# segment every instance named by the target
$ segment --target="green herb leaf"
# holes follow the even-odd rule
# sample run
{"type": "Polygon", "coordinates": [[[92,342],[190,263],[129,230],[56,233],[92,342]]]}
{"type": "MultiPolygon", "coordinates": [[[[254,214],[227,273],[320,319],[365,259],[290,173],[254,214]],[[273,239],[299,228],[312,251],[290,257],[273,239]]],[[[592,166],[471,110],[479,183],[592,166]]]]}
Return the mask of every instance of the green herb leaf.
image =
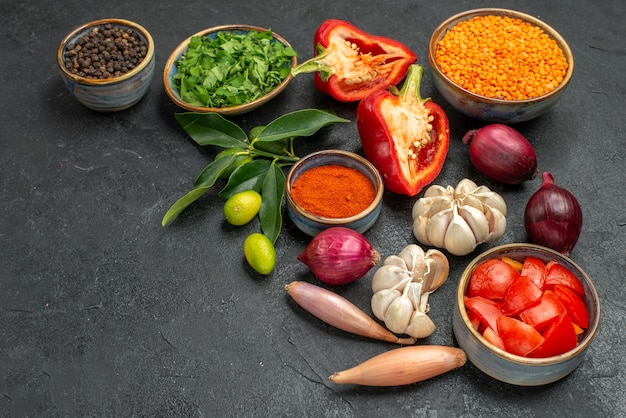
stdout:
{"type": "Polygon", "coordinates": [[[262,232],[269,238],[272,243],[275,243],[280,233],[282,226],[282,214],[281,207],[284,195],[285,179],[284,173],[280,167],[275,164],[272,164],[264,179],[261,190],[262,202],[259,215],[262,232]]]}
{"type": "Polygon", "coordinates": [[[249,133],[249,137],[252,139],[256,138],[259,134],[265,127],[266,126],[257,126],[253,128],[252,128],[249,133]]]}
{"type": "Polygon", "coordinates": [[[267,172],[270,168],[271,162],[266,159],[256,159],[249,163],[243,165],[234,170],[229,179],[226,185],[218,194],[222,198],[226,199],[239,192],[247,190],[254,190],[258,192],[261,190],[263,181],[267,172]]]}
{"type": "Polygon", "coordinates": [[[326,111],[315,109],[303,109],[286,114],[276,119],[267,125],[256,137],[257,141],[269,142],[296,137],[307,137],[313,135],[320,129],[330,124],[342,122],[351,122],[326,111]]]}
{"type": "Polygon", "coordinates": [[[211,113],[185,112],[175,114],[176,119],[188,135],[200,146],[213,145],[229,148],[234,147],[247,148],[248,144],[248,139],[245,132],[236,124],[226,119],[218,113],[211,113]]]}
{"type": "Polygon", "coordinates": [[[290,74],[291,59],[298,54],[293,48],[287,47],[272,35],[272,31],[222,31],[204,36],[193,36],[185,52],[176,62],[176,72],[173,77],[173,82],[184,101],[193,105],[220,108],[239,105],[253,101],[269,92],[277,86],[290,74]]]}
{"type": "Polygon", "coordinates": [[[231,154],[218,159],[216,159],[206,166],[198,176],[194,184],[194,188],[203,187],[212,187],[216,181],[222,174],[224,172],[229,169],[230,165],[237,159],[237,155],[231,154]]]}
{"type": "Polygon", "coordinates": [[[178,216],[182,211],[206,192],[210,187],[203,187],[195,188],[190,191],[182,197],[175,202],[169,209],[164,216],[162,220],[162,226],[165,226],[178,216]]]}

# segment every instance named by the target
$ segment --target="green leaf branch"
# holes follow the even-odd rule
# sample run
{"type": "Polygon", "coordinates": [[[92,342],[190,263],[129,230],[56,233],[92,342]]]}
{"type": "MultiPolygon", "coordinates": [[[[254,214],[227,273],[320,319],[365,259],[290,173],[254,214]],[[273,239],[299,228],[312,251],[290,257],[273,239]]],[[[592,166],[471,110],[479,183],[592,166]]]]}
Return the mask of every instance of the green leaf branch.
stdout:
{"type": "Polygon", "coordinates": [[[326,111],[315,109],[302,109],[281,116],[264,126],[258,126],[250,130],[249,135],[239,126],[216,113],[204,113],[188,112],[175,114],[175,118],[192,140],[201,146],[214,146],[225,148],[200,173],[195,180],[193,188],[175,202],[164,215],[161,225],[165,226],[175,219],[181,212],[207,192],[221,179],[225,179],[226,183],[218,193],[221,198],[226,199],[241,191],[254,190],[262,195],[262,203],[259,215],[261,230],[274,244],[282,228],[282,205],[284,197],[285,179],[283,168],[293,165],[299,158],[294,151],[294,139],[300,137],[310,137],[326,126],[349,121],[326,111]]]}

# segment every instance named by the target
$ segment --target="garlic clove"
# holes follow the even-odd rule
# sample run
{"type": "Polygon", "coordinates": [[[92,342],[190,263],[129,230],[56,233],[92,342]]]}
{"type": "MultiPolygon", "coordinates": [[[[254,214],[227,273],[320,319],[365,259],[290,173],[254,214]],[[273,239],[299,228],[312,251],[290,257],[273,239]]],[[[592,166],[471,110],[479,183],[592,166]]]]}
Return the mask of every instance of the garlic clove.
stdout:
{"type": "Polygon", "coordinates": [[[413,309],[416,310],[420,308],[420,303],[422,294],[423,286],[423,282],[421,278],[417,281],[412,282],[407,285],[408,287],[406,295],[411,301],[413,305],[413,309]]]}
{"type": "Polygon", "coordinates": [[[430,198],[421,198],[417,199],[417,200],[413,206],[412,211],[412,219],[415,219],[428,213],[429,213],[430,209],[432,205],[439,197],[432,197],[430,198]]]}
{"type": "Polygon", "coordinates": [[[403,259],[409,272],[416,273],[416,269],[423,264],[425,254],[423,250],[420,246],[413,244],[409,244],[399,253],[399,257],[403,259]]]}
{"type": "Polygon", "coordinates": [[[425,245],[433,245],[431,241],[429,240],[428,235],[428,225],[430,221],[430,218],[422,216],[415,219],[413,223],[413,233],[416,239],[421,243],[425,245]]]}
{"type": "Polygon", "coordinates": [[[483,211],[471,206],[464,206],[462,205],[458,207],[458,213],[467,223],[471,229],[477,243],[482,243],[488,238],[490,231],[488,221],[483,211]]]}
{"type": "Polygon", "coordinates": [[[398,255],[391,255],[384,259],[383,265],[393,265],[398,267],[402,269],[407,269],[406,262],[398,255]]]}
{"type": "Polygon", "coordinates": [[[430,249],[426,252],[425,261],[427,268],[427,272],[423,275],[424,281],[424,292],[432,292],[439,288],[447,279],[449,274],[449,262],[446,256],[440,251],[436,249],[430,249]]]}
{"type": "Polygon", "coordinates": [[[480,199],[482,203],[490,208],[499,210],[505,217],[507,213],[507,207],[505,201],[501,195],[492,191],[485,186],[481,186],[473,195],[480,199]]]}
{"type": "MultiPolygon", "coordinates": [[[[372,291],[375,293],[381,290],[399,287],[401,283],[405,281],[407,282],[411,280],[409,273],[406,268],[402,268],[395,265],[384,265],[376,270],[372,279],[372,291]]],[[[403,287],[398,290],[402,291],[403,287]]]]}
{"type": "Polygon", "coordinates": [[[432,245],[436,247],[443,248],[445,244],[445,238],[449,225],[452,220],[454,215],[453,210],[456,212],[455,205],[453,208],[439,212],[430,218],[427,227],[427,236],[432,245]]]}
{"type": "Polygon", "coordinates": [[[392,302],[396,299],[402,296],[401,292],[395,289],[384,289],[374,293],[371,299],[371,306],[372,312],[376,318],[382,321],[384,320],[386,312],[392,302]]]}
{"type": "Polygon", "coordinates": [[[443,196],[451,196],[452,194],[449,188],[438,185],[432,185],[425,191],[424,196],[425,198],[443,196]]]}
{"type": "Polygon", "coordinates": [[[425,314],[429,312],[430,308],[430,306],[428,302],[429,297],[432,292],[426,292],[421,294],[419,310],[425,314]]]}
{"type": "Polygon", "coordinates": [[[454,191],[455,198],[460,198],[468,194],[472,194],[477,188],[478,190],[478,185],[470,179],[464,178],[457,185],[454,191]]]}
{"type": "Polygon", "coordinates": [[[449,208],[452,204],[453,200],[451,196],[435,196],[433,197],[426,197],[418,199],[414,205],[412,211],[412,219],[415,219],[420,216],[424,216],[429,217],[442,210],[449,208]]]}
{"type": "Polygon", "coordinates": [[[397,298],[391,302],[386,311],[383,320],[388,329],[392,332],[401,334],[404,333],[410,321],[412,314],[414,311],[413,304],[409,298],[404,295],[398,298],[397,298]]]}
{"type": "Polygon", "coordinates": [[[490,233],[484,242],[491,243],[496,241],[502,237],[506,229],[507,222],[504,214],[498,210],[492,209],[485,213],[489,226],[490,233]]]}
{"type": "Polygon", "coordinates": [[[442,247],[443,247],[454,255],[461,256],[466,255],[473,251],[477,244],[475,237],[472,230],[466,221],[458,213],[455,206],[453,213],[452,218],[445,234],[442,247]]]}
{"type": "Polygon", "coordinates": [[[415,311],[411,318],[410,322],[406,329],[405,333],[415,338],[425,338],[433,334],[436,328],[435,324],[429,316],[424,313],[420,311],[415,311]]]}
{"type": "Polygon", "coordinates": [[[458,199],[458,202],[460,206],[470,206],[475,208],[481,211],[483,211],[485,205],[484,204],[479,197],[470,194],[462,197],[463,198],[458,199]]]}

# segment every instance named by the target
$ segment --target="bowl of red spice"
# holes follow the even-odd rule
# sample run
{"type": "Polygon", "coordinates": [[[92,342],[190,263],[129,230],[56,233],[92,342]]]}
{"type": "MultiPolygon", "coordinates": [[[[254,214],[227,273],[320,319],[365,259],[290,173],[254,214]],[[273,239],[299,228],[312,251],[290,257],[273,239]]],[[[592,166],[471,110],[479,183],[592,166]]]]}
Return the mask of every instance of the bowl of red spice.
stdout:
{"type": "Polygon", "coordinates": [[[537,386],[551,383],[561,379],[574,371],[581,362],[596,334],[600,323],[600,301],[593,282],[581,267],[568,257],[554,250],[534,244],[511,243],[489,249],[472,260],[462,274],[457,287],[453,320],[453,332],[460,347],[464,349],[468,358],[476,367],[497,380],[520,386],[537,386]]]}
{"type": "Polygon", "coordinates": [[[109,18],[92,21],[74,29],[62,39],[57,51],[57,64],[66,86],[76,99],[88,108],[98,111],[107,112],[120,111],[131,107],[140,101],[148,90],[153,77],[155,64],[154,53],[154,43],[150,33],[142,26],[126,19],[109,18]]]}
{"type": "Polygon", "coordinates": [[[573,54],[564,38],[551,26],[532,16],[518,11],[496,8],[483,8],[461,12],[447,19],[437,27],[430,38],[428,56],[435,87],[452,106],[463,114],[486,122],[513,123],[528,121],[545,113],[555,105],[563,94],[572,76],[574,68],[573,54]]]}
{"type": "Polygon", "coordinates": [[[361,233],[371,228],[378,218],[382,207],[384,188],[381,175],[371,163],[357,154],[341,150],[324,150],[307,155],[294,164],[287,175],[285,190],[288,215],[297,227],[310,236],[314,236],[321,231],[331,227],[344,226],[361,233]]]}

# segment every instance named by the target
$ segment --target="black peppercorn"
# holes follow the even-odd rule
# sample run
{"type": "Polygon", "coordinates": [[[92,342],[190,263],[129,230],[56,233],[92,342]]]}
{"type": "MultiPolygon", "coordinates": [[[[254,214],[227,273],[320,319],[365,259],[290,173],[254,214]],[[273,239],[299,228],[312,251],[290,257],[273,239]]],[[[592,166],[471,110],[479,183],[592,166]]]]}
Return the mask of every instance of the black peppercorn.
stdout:
{"type": "Polygon", "coordinates": [[[87,78],[104,79],[121,76],[139,65],[147,55],[147,45],[133,29],[115,26],[111,24],[104,24],[93,28],[86,34],[67,46],[64,57],[64,65],[68,72],[87,78]]]}

